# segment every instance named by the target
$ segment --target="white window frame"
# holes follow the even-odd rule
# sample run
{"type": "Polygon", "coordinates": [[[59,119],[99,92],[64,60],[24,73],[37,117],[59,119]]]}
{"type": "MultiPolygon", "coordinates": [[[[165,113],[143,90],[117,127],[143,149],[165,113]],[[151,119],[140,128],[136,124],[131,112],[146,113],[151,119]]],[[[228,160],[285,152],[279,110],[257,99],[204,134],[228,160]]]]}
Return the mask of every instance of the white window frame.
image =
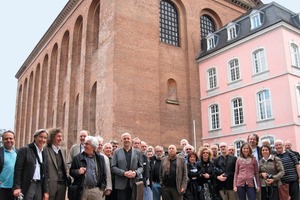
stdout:
{"type": "Polygon", "coordinates": [[[218,37],[217,35],[213,33],[209,33],[206,37],[207,43],[207,50],[210,50],[216,47],[218,37]]]}
{"type": "Polygon", "coordinates": [[[262,73],[268,70],[266,61],[266,57],[264,48],[259,48],[255,50],[252,53],[252,61],[254,74],[257,74],[262,73]]]}
{"type": "Polygon", "coordinates": [[[210,130],[216,130],[220,129],[220,111],[219,104],[213,104],[209,106],[209,116],[210,122],[209,120],[210,126],[210,130]],[[213,109],[214,107],[214,111],[213,109]]]}
{"type": "Polygon", "coordinates": [[[229,78],[229,82],[234,82],[240,80],[241,78],[240,68],[239,61],[237,58],[235,58],[228,61],[228,68],[229,78]]]}
{"type": "Polygon", "coordinates": [[[236,126],[244,124],[245,121],[244,116],[244,112],[243,99],[241,97],[237,97],[231,100],[232,119],[232,123],[235,127],[236,126]],[[239,101],[237,107],[235,101],[239,101]]]}
{"type": "Polygon", "coordinates": [[[218,83],[217,78],[217,69],[214,67],[210,68],[207,71],[207,86],[208,90],[212,90],[211,89],[217,88],[218,85],[216,84],[218,83]],[[214,74],[210,73],[213,71],[214,71],[214,74]]]}
{"type": "Polygon", "coordinates": [[[300,85],[297,85],[296,88],[296,97],[298,109],[298,116],[300,116],[300,85]]]}
{"type": "Polygon", "coordinates": [[[271,119],[273,115],[272,114],[271,97],[270,89],[269,91],[267,88],[256,93],[257,104],[258,108],[258,120],[261,121],[271,119]]]}
{"type": "Polygon", "coordinates": [[[254,10],[250,13],[249,17],[250,17],[251,26],[251,30],[252,30],[261,26],[262,25],[261,14],[258,10],[254,10]]]}
{"type": "Polygon", "coordinates": [[[236,140],[238,141],[234,141],[234,146],[236,150],[235,154],[238,158],[240,155],[240,150],[241,146],[246,142],[242,140],[236,140]]]}
{"type": "Polygon", "coordinates": [[[236,23],[231,22],[231,24],[230,22],[227,26],[227,39],[228,41],[233,39],[237,37],[237,32],[236,23]]]}
{"type": "Polygon", "coordinates": [[[292,42],[290,46],[291,48],[291,58],[292,66],[295,67],[300,68],[300,57],[299,50],[299,46],[293,42],[292,42]]]}

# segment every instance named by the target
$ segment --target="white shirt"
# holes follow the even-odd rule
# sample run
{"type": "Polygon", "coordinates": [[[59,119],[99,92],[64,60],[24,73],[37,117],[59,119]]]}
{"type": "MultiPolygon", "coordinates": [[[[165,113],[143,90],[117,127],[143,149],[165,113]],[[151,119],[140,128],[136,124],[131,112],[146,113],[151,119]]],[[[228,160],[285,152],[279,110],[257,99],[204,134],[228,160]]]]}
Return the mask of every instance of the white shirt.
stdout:
{"type": "MultiPolygon", "coordinates": [[[[41,180],[41,176],[40,165],[38,162],[38,160],[36,157],[36,166],[35,171],[33,177],[33,179],[37,180],[41,180]]],[[[40,160],[40,162],[43,162],[43,158],[42,155],[43,147],[40,151],[39,149],[36,145],[35,143],[33,144],[35,145],[37,152],[37,154],[40,160]]]]}
{"type": "Polygon", "coordinates": [[[57,146],[52,145],[52,148],[55,153],[58,154],[58,153],[60,149],[60,147],[55,147],[57,146]]]}

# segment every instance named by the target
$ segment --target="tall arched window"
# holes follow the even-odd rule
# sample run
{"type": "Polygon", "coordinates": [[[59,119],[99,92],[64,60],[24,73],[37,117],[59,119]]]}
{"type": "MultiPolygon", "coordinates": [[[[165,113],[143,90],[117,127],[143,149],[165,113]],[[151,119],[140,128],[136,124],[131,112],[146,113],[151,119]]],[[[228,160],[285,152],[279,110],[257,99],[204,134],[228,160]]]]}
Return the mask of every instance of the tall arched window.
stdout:
{"type": "Polygon", "coordinates": [[[244,118],[243,105],[242,98],[236,98],[232,100],[232,115],[233,125],[239,125],[244,123],[244,118]]]}
{"type": "Polygon", "coordinates": [[[160,41],[169,44],[176,46],[179,46],[179,38],[178,19],[178,13],[176,7],[170,2],[165,0],[161,0],[160,5],[160,41]]]}
{"type": "Polygon", "coordinates": [[[271,98],[270,91],[268,90],[263,90],[259,92],[258,91],[257,96],[258,112],[258,116],[259,120],[263,120],[270,119],[272,116],[271,102],[271,98]]]}
{"type": "Polygon", "coordinates": [[[214,104],[209,107],[210,126],[210,130],[215,130],[220,128],[220,115],[219,106],[218,104],[214,104]]]}
{"type": "Polygon", "coordinates": [[[206,39],[205,39],[208,34],[211,33],[215,32],[216,28],[215,29],[215,24],[213,20],[210,16],[206,15],[202,15],[200,18],[200,24],[201,40],[201,47],[203,50],[206,44],[206,39]]]}
{"type": "Polygon", "coordinates": [[[292,66],[299,67],[300,67],[300,57],[298,45],[297,45],[294,43],[292,43],[291,46],[291,54],[292,62],[292,66]]]}

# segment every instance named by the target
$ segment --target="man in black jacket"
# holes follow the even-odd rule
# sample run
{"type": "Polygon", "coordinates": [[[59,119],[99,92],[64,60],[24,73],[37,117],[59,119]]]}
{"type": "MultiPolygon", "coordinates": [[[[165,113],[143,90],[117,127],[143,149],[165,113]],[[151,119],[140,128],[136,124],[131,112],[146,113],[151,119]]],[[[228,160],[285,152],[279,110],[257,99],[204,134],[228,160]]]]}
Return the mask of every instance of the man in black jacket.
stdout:
{"type": "MultiPolygon", "coordinates": [[[[95,152],[99,144],[98,140],[92,136],[86,136],[84,144],[84,152],[81,153],[75,156],[73,159],[70,170],[70,174],[74,179],[73,185],[79,186],[78,196],[77,194],[76,199],[82,199],[97,200],[103,196],[103,190],[105,189],[106,185],[105,161],[103,156],[95,152]]],[[[78,191],[69,191],[74,193],[78,191]]]]}
{"type": "Polygon", "coordinates": [[[235,165],[237,158],[234,156],[228,154],[228,147],[226,143],[222,142],[218,145],[220,146],[221,155],[217,157],[214,161],[216,167],[218,184],[219,193],[222,199],[225,200],[236,200],[236,195],[234,191],[233,190],[233,184],[235,169],[235,165]]]}
{"type": "Polygon", "coordinates": [[[48,132],[44,129],[39,129],[34,134],[34,142],[27,145],[19,149],[17,156],[14,172],[14,188],[13,195],[16,197],[20,196],[21,192],[24,196],[24,199],[29,200],[36,200],[47,199],[49,198],[48,165],[48,157],[47,152],[43,150],[45,144],[48,136],[48,132]]]}
{"type": "Polygon", "coordinates": [[[1,147],[0,148],[0,199],[10,200],[14,200],[12,189],[13,185],[14,167],[16,159],[17,153],[16,149],[14,147],[15,136],[13,132],[11,131],[5,131],[2,135],[3,146],[1,147]]]}

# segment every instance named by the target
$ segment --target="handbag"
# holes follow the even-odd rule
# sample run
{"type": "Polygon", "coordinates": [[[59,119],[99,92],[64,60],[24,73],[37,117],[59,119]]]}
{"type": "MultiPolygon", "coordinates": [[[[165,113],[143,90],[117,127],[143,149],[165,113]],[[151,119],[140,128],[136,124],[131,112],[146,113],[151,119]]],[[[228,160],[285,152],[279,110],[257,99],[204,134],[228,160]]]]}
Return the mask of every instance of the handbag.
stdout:
{"type": "Polygon", "coordinates": [[[73,182],[68,188],[68,190],[67,195],[69,200],[79,200],[79,195],[78,191],[79,187],[78,185],[74,185],[73,182]]]}
{"type": "Polygon", "coordinates": [[[278,186],[279,200],[288,200],[289,198],[289,184],[282,184],[284,185],[280,185],[278,186]]]}
{"type": "Polygon", "coordinates": [[[144,187],[143,200],[153,200],[153,193],[150,187],[148,186],[146,186],[144,187]]]}
{"type": "MultiPolygon", "coordinates": [[[[286,184],[282,183],[282,185],[278,185],[277,187],[278,187],[279,200],[288,200],[289,198],[289,184],[286,184]]],[[[274,167],[276,171],[278,171],[277,169],[277,165],[275,157],[274,160],[274,167]]]]}

